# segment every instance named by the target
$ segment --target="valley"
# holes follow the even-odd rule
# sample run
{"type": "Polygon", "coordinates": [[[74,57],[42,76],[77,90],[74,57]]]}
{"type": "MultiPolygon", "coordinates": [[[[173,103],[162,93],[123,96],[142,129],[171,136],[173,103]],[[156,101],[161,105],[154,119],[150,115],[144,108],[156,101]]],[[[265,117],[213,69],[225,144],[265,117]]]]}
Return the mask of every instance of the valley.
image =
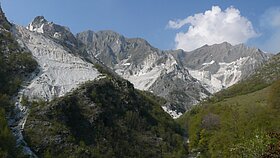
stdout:
{"type": "Polygon", "coordinates": [[[280,55],[267,53],[258,48],[250,47],[245,44],[232,44],[225,42],[199,47],[191,51],[186,51],[182,49],[161,50],[153,46],[143,38],[130,38],[110,30],[96,31],[90,30],[74,33],[67,27],[50,21],[43,16],[37,16],[26,27],[9,22],[0,7],[0,152],[0,157],[6,158],[29,157],[33,158],[42,157],[109,157],[144,157],[175,158],[198,157],[276,157],[280,156],[279,145],[280,140],[279,103],[280,55]]]}

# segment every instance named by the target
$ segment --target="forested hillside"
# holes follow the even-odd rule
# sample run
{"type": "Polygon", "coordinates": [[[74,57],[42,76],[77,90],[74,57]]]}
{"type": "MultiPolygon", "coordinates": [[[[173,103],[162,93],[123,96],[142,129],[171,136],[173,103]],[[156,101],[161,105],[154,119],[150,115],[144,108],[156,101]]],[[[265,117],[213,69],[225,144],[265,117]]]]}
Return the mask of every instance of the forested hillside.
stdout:
{"type": "Polygon", "coordinates": [[[36,69],[37,65],[36,61],[32,58],[31,54],[27,52],[20,48],[9,30],[11,29],[11,25],[6,19],[2,13],[1,10],[0,23],[1,21],[0,28],[0,157],[20,157],[20,152],[16,147],[16,143],[14,138],[8,126],[6,118],[10,113],[13,107],[13,102],[12,100],[18,91],[25,78],[27,78],[31,72],[32,72],[36,69]]]}
{"type": "Polygon", "coordinates": [[[125,80],[108,75],[106,77],[92,82],[88,82],[76,90],[62,97],[50,102],[36,102],[30,103],[32,107],[25,127],[24,134],[28,143],[38,156],[63,157],[129,157],[183,157],[187,155],[183,137],[183,131],[177,123],[166,113],[161,109],[161,105],[165,103],[165,101],[147,92],[143,92],[135,89],[132,84],[125,80]]]}

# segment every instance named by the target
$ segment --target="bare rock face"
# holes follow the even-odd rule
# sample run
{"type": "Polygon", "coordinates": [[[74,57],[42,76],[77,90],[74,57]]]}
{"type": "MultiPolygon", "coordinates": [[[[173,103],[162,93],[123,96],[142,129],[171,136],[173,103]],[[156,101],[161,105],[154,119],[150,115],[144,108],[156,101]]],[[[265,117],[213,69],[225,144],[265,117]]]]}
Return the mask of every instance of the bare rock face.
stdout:
{"type": "Polygon", "coordinates": [[[42,94],[44,98],[50,98],[50,96],[60,96],[66,92],[73,88],[72,84],[76,85],[83,81],[96,78],[98,75],[95,70],[90,70],[91,64],[97,61],[108,67],[122,77],[130,81],[137,89],[150,91],[157,95],[165,98],[169,103],[164,108],[172,117],[176,118],[191,107],[210,95],[234,84],[247,76],[270,57],[258,49],[250,48],[242,44],[233,46],[228,43],[217,44],[210,46],[206,45],[198,49],[191,52],[186,52],[179,50],[163,51],[153,47],[148,42],[143,39],[137,38],[127,38],[113,31],[101,31],[97,32],[89,31],[82,32],[74,36],[67,27],[61,26],[47,21],[43,16],[38,16],[28,25],[27,29],[19,28],[19,38],[22,42],[33,54],[38,60],[43,71],[50,74],[41,76],[35,83],[42,90],[30,90],[38,95],[42,94]],[[59,62],[54,64],[53,60],[59,62]]]}
{"type": "Polygon", "coordinates": [[[75,37],[71,32],[69,28],[64,26],[58,25],[52,22],[47,21],[43,16],[38,16],[34,18],[34,19],[26,28],[31,31],[33,32],[37,32],[49,37],[50,38],[57,43],[65,47],[65,49],[70,49],[71,53],[75,53],[75,51],[74,50],[78,48],[78,43],[75,37]]]}
{"type": "Polygon", "coordinates": [[[193,105],[197,103],[210,94],[198,81],[191,76],[186,68],[169,52],[160,50],[151,46],[147,41],[139,38],[128,39],[117,33],[110,31],[101,31],[99,32],[88,31],[77,34],[77,39],[85,45],[86,53],[87,51],[89,60],[93,57],[99,58],[104,64],[108,66],[121,76],[133,83],[137,89],[150,91],[159,96],[162,96],[171,103],[164,107],[163,108],[174,118],[180,117],[179,116],[193,105]]]}
{"type": "MultiPolygon", "coordinates": [[[[19,42],[29,50],[37,61],[40,67],[40,73],[32,80],[30,84],[24,92],[26,96],[34,99],[41,98],[45,100],[52,100],[53,98],[62,96],[66,93],[77,87],[82,83],[87,81],[96,79],[100,74],[94,67],[94,65],[85,61],[81,58],[73,54],[62,45],[56,42],[50,37],[44,33],[31,31],[23,27],[17,26],[16,29],[16,35],[19,42]]],[[[43,23],[46,22],[44,19],[37,19],[33,23],[35,24],[34,29],[36,25],[36,21],[39,21],[43,23]]]]}
{"type": "Polygon", "coordinates": [[[85,47],[88,58],[97,57],[121,76],[133,83],[137,89],[152,91],[155,94],[163,97],[173,103],[172,110],[165,108],[174,118],[179,116],[174,114],[183,112],[206,97],[210,95],[234,84],[253,73],[255,69],[264,63],[271,55],[264,53],[258,49],[248,47],[243,44],[233,46],[226,42],[210,46],[206,45],[191,52],[187,52],[180,50],[162,51],[153,47],[143,39],[128,39],[117,33],[110,31],[101,31],[96,33],[92,31],[87,31],[77,34],[77,38],[85,47]],[[173,111],[177,108],[177,112],[173,111]]]}
{"type": "Polygon", "coordinates": [[[250,48],[242,44],[237,45],[233,46],[226,42],[220,44],[216,44],[211,46],[206,45],[193,51],[189,52],[177,52],[173,53],[177,60],[179,60],[190,73],[193,77],[199,80],[209,92],[213,93],[217,92],[234,84],[252,74],[254,70],[268,60],[271,55],[265,53],[258,49],[254,48],[250,48]]]}

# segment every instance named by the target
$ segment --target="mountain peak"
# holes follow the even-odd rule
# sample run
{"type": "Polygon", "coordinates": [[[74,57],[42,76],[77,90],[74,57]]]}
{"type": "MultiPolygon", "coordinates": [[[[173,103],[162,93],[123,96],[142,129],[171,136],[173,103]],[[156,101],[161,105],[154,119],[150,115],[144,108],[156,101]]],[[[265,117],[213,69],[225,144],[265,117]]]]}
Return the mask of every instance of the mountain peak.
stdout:
{"type": "Polygon", "coordinates": [[[217,44],[212,45],[209,47],[213,46],[216,46],[224,48],[229,48],[233,46],[228,42],[224,41],[226,42],[224,42],[217,44]]]}
{"type": "Polygon", "coordinates": [[[44,16],[38,16],[34,18],[34,19],[27,27],[28,30],[35,32],[41,33],[45,35],[55,39],[61,42],[66,44],[67,46],[74,47],[77,43],[77,42],[74,35],[72,33],[68,27],[62,26],[53,22],[50,22],[46,20],[44,16]]]}
{"type": "Polygon", "coordinates": [[[31,31],[39,32],[40,33],[44,33],[44,32],[43,28],[46,23],[48,23],[48,21],[43,17],[45,16],[38,16],[36,17],[35,17],[33,21],[27,26],[27,30],[28,29],[31,31]]]}
{"type": "Polygon", "coordinates": [[[44,16],[37,16],[37,18],[36,16],[32,22],[33,24],[37,24],[40,23],[40,24],[48,22],[45,18],[44,16]]]}
{"type": "Polygon", "coordinates": [[[226,42],[221,43],[221,45],[228,46],[232,46],[232,44],[229,44],[231,43],[224,41],[226,42]]]}

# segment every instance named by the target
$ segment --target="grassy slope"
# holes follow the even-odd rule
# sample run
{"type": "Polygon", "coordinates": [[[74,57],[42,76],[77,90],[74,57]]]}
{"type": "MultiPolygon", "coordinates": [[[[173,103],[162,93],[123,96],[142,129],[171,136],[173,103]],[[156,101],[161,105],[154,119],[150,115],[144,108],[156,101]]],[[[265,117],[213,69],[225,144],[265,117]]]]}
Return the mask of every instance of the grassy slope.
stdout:
{"type": "Polygon", "coordinates": [[[231,87],[216,94],[211,98],[195,107],[177,120],[188,132],[190,141],[189,146],[190,150],[194,153],[200,152],[202,157],[238,157],[242,156],[249,157],[259,157],[265,155],[269,155],[273,154],[278,155],[280,153],[275,147],[277,148],[276,142],[280,141],[280,121],[279,110],[270,107],[270,103],[271,87],[280,83],[276,80],[280,80],[280,54],[277,54],[251,76],[245,80],[231,87]]]}
{"type": "Polygon", "coordinates": [[[193,152],[202,152],[201,157],[238,157],[242,155],[246,157],[259,157],[269,153],[268,149],[280,139],[271,137],[271,133],[280,133],[280,116],[278,111],[269,107],[269,95],[272,87],[270,86],[260,90],[243,95],[239,95],[216,102],[206,102],[194,108],[177,121],[184,126],[188,131],[190,141],[189,146],[193,152]]]}
{"type": "Polygon", "coordinates": [[[270,87],[267,88],[251,93],[230,98],[224,100],[219,102],[202,105],[195,108],[178,120],[184,127],[188,129],[190,142],[189,145],[190,149],[194,151],[200,151],[204,157],[220,157],[218,156],[227,157],[238,157],[241,155],[249,157],[258,157],[264,154],[272,140],[271,140],[268,133],[280,131],[280,119],[279,112],[269,108],[267,103],[270,87]]]}

